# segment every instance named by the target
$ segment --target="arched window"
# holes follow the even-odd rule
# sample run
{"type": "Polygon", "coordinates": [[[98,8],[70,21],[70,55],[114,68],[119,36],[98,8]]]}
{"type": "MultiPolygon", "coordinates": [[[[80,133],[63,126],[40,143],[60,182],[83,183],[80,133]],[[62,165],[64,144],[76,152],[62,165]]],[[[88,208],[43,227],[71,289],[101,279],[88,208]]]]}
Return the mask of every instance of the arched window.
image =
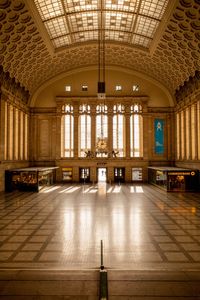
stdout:
{"type": "Polygon", "coordinates": [[[87,152],[91,150],[91,121],[90,110],[90,106],[88,105],[82,104],[84,105],[80,105],[79,110],[79,152],[79,157],[85,157],[87,152]]]}
{"type": "Polygon", "coordinates": [[[135,105],[131,105],[131,109],[130,126],[130,156],[133,157],[143,157],[143,123],[142,110],[142,106],[138,104],[133,104],[135,105]]]}
{"type": "Polygon", "coordinates": [[[96,149],[97,151],[96,156],[99,157],[107,157],[108,155],[106,151],[107,150],[108,136],[108,122],[107,109],[107,105],[103,104],[99,104],[101,105],[97,105],[96,110],[96,149]]]}
{"type": "Polygon", "coordinates": [[[74,155],[74,121],[73,110],[73,106],[69,104],[67,104],[62,107],[62,111],[61,130],[61,156],[64,157],[73,157],[74,155]]]}
{"type": "Polygon", "coordinates": [[[124,157],[125,155],[125,118],[124,114],[125,110],[124,105],[118,104],[113,106],[113,115],[114,113],[113,120],[113,149],[117,154],[118,157],[124,157]]]}

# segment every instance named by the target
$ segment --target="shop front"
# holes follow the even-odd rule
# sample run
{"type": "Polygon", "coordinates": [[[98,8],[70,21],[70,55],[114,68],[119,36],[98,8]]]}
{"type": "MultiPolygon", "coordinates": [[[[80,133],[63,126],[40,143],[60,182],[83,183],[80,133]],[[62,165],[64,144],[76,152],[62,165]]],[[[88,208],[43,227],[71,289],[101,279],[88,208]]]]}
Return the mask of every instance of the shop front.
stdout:
{"type": "Polygon", "coordinates": [[[199,175],[197,170],[193,170],[174,167],[148,167],[148,179],[149,183],[153,184],[169,192],[179,192],[194,191],[198,191],[198,177],[199,175]]]}
{"type": "Polygon", "coordinates": [[[31,168],[26,168],[7,170],[5,172],[5,191],[7,192],[11,192],[16,189],[26,191],[34,191],[39,192],[43,187],[51,185],[55,182],[55,172],[58,167],[29,167],[31,168]]]}

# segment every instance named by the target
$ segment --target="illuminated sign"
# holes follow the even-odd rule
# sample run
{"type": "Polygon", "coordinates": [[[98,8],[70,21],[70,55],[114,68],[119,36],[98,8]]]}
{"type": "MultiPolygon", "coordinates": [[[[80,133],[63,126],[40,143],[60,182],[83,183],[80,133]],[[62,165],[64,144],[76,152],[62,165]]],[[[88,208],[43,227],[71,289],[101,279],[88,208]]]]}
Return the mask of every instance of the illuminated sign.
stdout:
{"type": "Polygon", "coordinates": [[[189,175],[194,176],[195,174],[195,172],[194,171],[190,172],[187,171],[183,172],[168,172],[168,175],[177,175],[182,176],[180,175],[187,176],[191,176],[189,175]]]}

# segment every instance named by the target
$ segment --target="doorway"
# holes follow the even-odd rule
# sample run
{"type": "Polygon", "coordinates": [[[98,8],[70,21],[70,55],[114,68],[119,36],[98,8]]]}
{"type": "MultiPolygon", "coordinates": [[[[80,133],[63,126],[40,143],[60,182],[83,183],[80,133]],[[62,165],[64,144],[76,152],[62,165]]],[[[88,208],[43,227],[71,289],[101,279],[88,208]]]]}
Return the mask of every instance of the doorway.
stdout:
{"type": "Polygon", "coordinates": [[[98,168],[97,170],[97,174],[98,182],[106,182],[107,180],[107,169],[105,168],[98,168]]]}
{"type": "Polygon", "coordinates": [[[118,183],[124,183],[125,181],[125,168],[114,168],[114,181],[118,183]]]}
{"type": "Polygon", "coordinates": [[[90,169],[88,168],[80,168],[79,171],[79,181],[84,183],[88,183],[90,180],[90,169]]]}

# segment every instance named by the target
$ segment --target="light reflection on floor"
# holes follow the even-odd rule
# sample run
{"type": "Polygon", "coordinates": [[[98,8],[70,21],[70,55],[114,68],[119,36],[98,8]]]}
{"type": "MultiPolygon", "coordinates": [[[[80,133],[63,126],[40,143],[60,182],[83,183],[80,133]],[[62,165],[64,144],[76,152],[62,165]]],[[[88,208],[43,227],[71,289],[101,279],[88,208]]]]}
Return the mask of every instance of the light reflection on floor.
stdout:
{"type": "Polygon", "coordinates": [[[104,241],[105,263],[108,267],[134,269],[169,268],[200,268],[200,203],[198,194],[185,194],[167,193],[148,185],[130,184],[107,184],[101,182],[97,184],[71,184],[59,185],[43,188],[40,193],[17,193],[12,198],[12,193],[7,196],[6,200],[0,198],[0,257],[1,267],[18,266],[28,263],[33,267],[80,268],[92,268],[99,265],[100,255],[100,240],[104,241]]]}
{"type": "MultiPolygon", "coordinates": [[[[120,186],[122,185],[115,184],[117,185],[114,184],[111,186],[103,182],[99,182],[98,184],[90,186],[86,185],[79,186],[81,185],[76,186],[72,185],[66,188],[64,188],[60,190],[59,191],[60,194],[65,193],[73,193],[78,190],[82,187],[83,193],[96,193],[98,192],[99,194],[110,193],[120,193],[122,187],[120,186]]],[[[138,186],[133,185],[135,186],[130,186],[130,193],[143,193],[143,189],[142,186],[138,186]]],[[[53,187],[46,187],[44,188],[39,192],[44,193],[49,193],[53,191],[62,188],[59,186],[55,186],[53,187]]]]}

